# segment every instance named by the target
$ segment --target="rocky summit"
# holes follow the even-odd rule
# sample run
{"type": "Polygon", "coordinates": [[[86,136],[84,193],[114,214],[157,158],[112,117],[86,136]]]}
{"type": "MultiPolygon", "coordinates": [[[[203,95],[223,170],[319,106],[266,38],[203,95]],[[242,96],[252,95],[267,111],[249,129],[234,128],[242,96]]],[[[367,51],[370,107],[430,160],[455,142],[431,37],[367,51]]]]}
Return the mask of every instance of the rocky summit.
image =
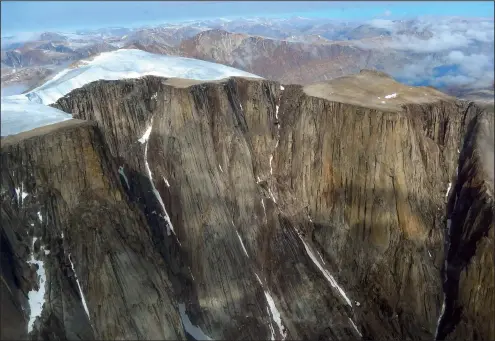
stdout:
{"type": "Polygon", "coordinates": [[[470,102],[457,100],[429,87],[411,87],[396,82],[381,72],[363,71],[359,74],[310,85],[286,85],[259,78],[233,77],[215,81],[200,81],[152,76],[130,79],[96,81],[71,91],[51,105],[72,115],[73,119],[1,138],[2,273],[1,339],[64,340],[160,340],[495,340],[493,184],[493,115],[470,102]]]}

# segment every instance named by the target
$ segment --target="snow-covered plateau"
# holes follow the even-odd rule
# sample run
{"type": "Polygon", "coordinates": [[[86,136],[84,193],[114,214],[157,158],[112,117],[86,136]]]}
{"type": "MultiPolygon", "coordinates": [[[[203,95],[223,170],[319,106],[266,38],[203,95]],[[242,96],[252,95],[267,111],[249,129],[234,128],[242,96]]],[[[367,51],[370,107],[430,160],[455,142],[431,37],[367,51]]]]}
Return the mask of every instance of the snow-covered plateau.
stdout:
{"type": "Polygon", "coordinates": [[[240,70],[219,64],[188,58],[160,55],[133,49],[123,49],[104,53],[90,59],[78,62],[78,66],[61,71],[44,84],[23,95],[1,97],[1,135],[5,136],[15,134],[42,126],[70,119],[72,116],[48,106],[75,89],[82,87],[87,84],[99,80],[114,80],[130,78],[137,78],[149,75],[168,78],[178,78],[200,80],[217,80],[235,76],[257,78],[261,77],[240,70]]]}

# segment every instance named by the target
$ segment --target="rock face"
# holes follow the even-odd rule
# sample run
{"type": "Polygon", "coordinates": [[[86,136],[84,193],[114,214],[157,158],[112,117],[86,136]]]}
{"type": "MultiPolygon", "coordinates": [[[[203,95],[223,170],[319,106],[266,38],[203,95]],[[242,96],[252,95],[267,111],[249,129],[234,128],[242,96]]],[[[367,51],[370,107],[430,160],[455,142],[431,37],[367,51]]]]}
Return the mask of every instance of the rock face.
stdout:
{"type": "MultiPolygon", "coordinates": [[[[51,213],[58,221],[50,231],[64,231],[62,252],[69,250],[88,303],[87,337],[101,338],[181,338],[179,315],[187,336],[196,339],[290,339],[311,340],[384,339],[422,340],[435,338],[443,299],[441,269],[444,262],[445,192],[456,165],[464,135],[469,136],[470,124],[482,116],[481,110],[470,103],[458,101],[430,88],[412,88],[396,83],[384,74],[364,71],[359,75],[310,86],[284,86],[268,80],[236,78],[213,82],[202,82],[152,77],[115,81],[98,81],[71,92],[53,106],[93,123],[73,123],[81,133],[71,137],[59,133],[59,147],[46,148],[46,143],[31,142],[39,150],[50,150],[54,154],[39,158],[26,156],[26,139],[8,142],[8,153],[2,149],[2,162],[26,165],[46,160],[74,166],[73,170],[58,171],[54,164],[35,177],[51,190],[51,213]],[[107,255],[114,255],[117,268],[110,271],[104,266],[107,255]],[[117,282],[123,292],[116,298],[117,282]],[[97,154],[89,163],[87,153],[97,154]]],[[[46,304],[39,325],[51,331],[43,316],[53,308],[46,304]]],[[[20,176],[7,185],[11,192],[28,175],[20,176]]],[[[16,206],[8,205],[13,217],[21,217],[16,206]]],[[[469,277],[467,287],[479,284],[479,279],[469,277]]],[[[81,300],[73,299],[78,311],[84,313],[81,300]]],[[[77,298],[77,286],[72,285],[71,298],[77,298]]],[[[52,132],[34,140],[54,138],[52,132]]],[[[465,328],[476,328],[468,319],[465,328]]],[[[489,245],[479,253],[486,257],[489,245]]],[[[41,237],[42,245],[51,245],[41,237]]],[[[473,320],[476,313],[466,313],[473,320]]]]}
{"type": "Polygon", "coordinates": [[[494,120],[493,113],[485,113],[476,117],[469,126],[459,160],[456,178],[449,196],[447,211],[447,233],[445,263],[443,268],[444,278],[445,300],[436,340],[495,340],[495,280],[493,251],[494,247],[494,191],[493,186],[494,172],[493,168],[494,156],[494,120]]]}
{"type": "Polygon", "coordinates": [[[1,337],[10,338],[14,335],[25,338],[28,316],[41,312],[33,327],[29,321],[30,337],[37,339],[178,339],[184,338],[175,298],[171,294],[170,283],[159,255],[153,251],[149,231],[142,213],[128,201],[117,175],[117,171],[100,132],[92,122],[71,120],[60,124],[45,127],[3,139],[2,146],[2,235],[2,259],[12,259],[13,268],[2,268],[2,294],[12,299],[1,316],[16,311],[19,316],[21,309],[26,319],[14,327],[17,335],[8,330],[1,337]],[[40,293],[36,307],[33,292],[29,293],[29,306],[25,300],[29,290],[40,293]],[[31,256],[31,269],[14,265],[28,261],[29,252],[31,256]],[[39,275],[38,283],[33,272],[35,266],[39,275]]]}

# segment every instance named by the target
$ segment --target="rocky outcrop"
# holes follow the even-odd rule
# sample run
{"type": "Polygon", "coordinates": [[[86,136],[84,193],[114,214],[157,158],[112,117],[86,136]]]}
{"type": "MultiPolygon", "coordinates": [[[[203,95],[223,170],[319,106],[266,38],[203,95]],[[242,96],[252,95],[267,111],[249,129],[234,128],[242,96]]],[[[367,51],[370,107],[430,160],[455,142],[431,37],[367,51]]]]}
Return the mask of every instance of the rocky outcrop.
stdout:
{"type": "Polygon", "coordinates": [[[117,169],[100,132],[94,122],[71,120],[2,139],[1,161],[2,165],[2,296],[8,304],[2,304],[2,327],[2,339],[25,339],[28,332],[31,339],[57,340],[118,339],[183,339],[184,335],[179,315],[178,305],[171,291],[171,285],[161,257],[154,251],[145,218],[139,210],[128,200],[118,176],[117,169]]]}
{"type": "Polygon", "coordinates": [[[494,120],[493,113],[483,113],[472,120],[468,128],[459,159],[457,171],[447,206],[445,262],[443,268],[445,297],[436,337],[437,340],[495,340],[495,280],[493,251],[494,247],[494,191],[493,186],[494,172],[493,168],[494,156],[494,120]]]}
{"type": "Polygon", "coordinates": [[[131,80],[95,82],[73,92],[58,101],[55,106],[81,119],[94,121],[101,130],[129,199],[143,212],[151,231],[154,248],[162,255],[178,301],[204,335],[216,339],[263,339],[274,338],[335,340],[356,338],[421,340],[434,338],[443,298],[440,272],[443,262],[445,189],[456,166],[457,152],[469,122],[480,113],[480,109],[470,103],[457,101],[430,88],[412,88],[398,84],[383,74],[364,72],[357,76],[307,87],[283,86],[272,81],[237,78],[209,83],[148,77],[131,80]]]}

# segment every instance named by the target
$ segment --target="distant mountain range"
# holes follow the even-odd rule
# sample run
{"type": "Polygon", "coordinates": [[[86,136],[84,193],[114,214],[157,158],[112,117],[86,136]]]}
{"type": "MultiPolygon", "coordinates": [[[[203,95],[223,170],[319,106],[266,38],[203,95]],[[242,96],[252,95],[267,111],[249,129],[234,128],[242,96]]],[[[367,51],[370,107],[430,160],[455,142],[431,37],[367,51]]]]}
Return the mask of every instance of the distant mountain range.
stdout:
{"type": "Polygon", "coordinates": [[[184,22],[184,23],[134,29],[119,27],[80,31],[73,33],[46,32],[21,43],[12,36],[2,38],[1,64],[2,68],[2,86],[6,89],[30,89],[39,84],[55,71],[79,60],[106,52],[123,48],[137,49],[158,54],[190,57],[225,64],[269,79],[286,83],[307,84],[356,73],[363,69],[373,69],[387,73],[399,81],[412,85],[430,85],[454,95],[461,89],[463,94],[483,90],[484,94],[493,94],[493,20],[473,20],[454,18],[435,20],[420,19],[404,21],[395,21],[379,19],[366,22],[350,22],[296,17],[288,19],[272,19],[258,18],[229,20],[225,19],[184,22]]]}

